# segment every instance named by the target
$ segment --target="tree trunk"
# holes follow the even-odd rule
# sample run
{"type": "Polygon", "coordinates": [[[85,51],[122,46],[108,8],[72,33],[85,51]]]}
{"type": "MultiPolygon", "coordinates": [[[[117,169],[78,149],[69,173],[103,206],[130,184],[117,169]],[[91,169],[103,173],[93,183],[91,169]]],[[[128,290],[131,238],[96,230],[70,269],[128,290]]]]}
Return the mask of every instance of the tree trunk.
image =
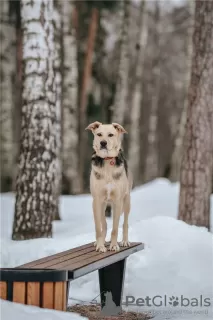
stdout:
{"type": "Polygon", "coordinates": [[[54,3],[53,21],[54,33],[54,73],[54,77],[56,92],[56,109],[59,113],[57,115],[57,120],[55,124],[55,128],[57,135],[57,140],[58,152],[57,159],[58,163],[57,168],[58,168],[57,177],[55,181],[56,183],[56,188],[57,196],[54,198],[57,202],[55,206],[56,211],[54,212],[53,217],[54,220],[61,220],[59,212],[60,205],[59,204],[61,192],[62,180],[62,161],[61,157],[62,149],[61,151],[62,139],[61,126],[62,92],[62,77],[61,72],[62,72],[61,68],[62,46],[62,40],[61,42],[62,34],[62,15],[61,4],[59,0],[55,0],[54,3]]]}
{"type": "Polygon", "coordinates": [[[22,115],[21,142],[19,162],[19,170],[17,178],[15,212],[12,240],[20,240],[52,236],[52,223],[53,215],[56,211],[58,191],[56,187],[58,175],[59,131],[56,129],[60,122],[60,111],[56,102],[56,86],[54,74],[54,35],[53,24],[51,20],[53,16],[53,0],[21,0],[21,8],[23,35],[23,70],[22,115]]]}
{"type": "Polygon", "coordinates": [[[213,1],[196,1],[195,10],[195,24],[193,36],[193,54],[191,80],[189,94],[189,103],[187,113],[187,119],[183,150],[183,158],[181,166],[179,212],[178,218],[190,224],[205,227],[210,229],[210,197],[212,184],[213,166],[212,156],[213,152],[213,83],[213,28],[212,24],[213,18],[213,1]]]}
{"type": "Polygon", "coordinates": [[[145,181],[148,181],[158,177],[159,171],[159,162],[158,141],[157,137],[158,119],[158,107],[160,91],[160,75],[161,71],[160,66],[160,56],[161,36],[162,38],[161,29],[161,23],[162,25],[160,14],[161,16],[160,7],[160,3],[156,0],[155,3],[155,10],[154,19],[155,23],[154,40],[155,50],[153,62],[153,85],[151,91],[151,106],[149,119],[148,130],[148,147],[145,170],[145,181]]]}
{"type": "Polygon", "coordinates": [[[182,156],[183,141],[185,130],[186,121],[187,113],[188,100],[188,96],[187,94],[190,82],[191,71],[192,51],[192,37],[193,33],[194,17],[194,10],[195,2],[190,0],[188,0],[188,8],[190,17],[189,22],[188,31],[187,50],[186,55],[187,63],[187,67],[185,77],[185,90],[186,90],[183,108],[180,120],[179,129],[176,137],[175,142],[174,148],[171,161],[171,169],[170,180],[174,182],[175,181],[179,181],[180,177],[181,156],[182,156]]]}
{"type": "Polygon", "coordinates": [[[79,175],[78,179],[80,179],[80,188],[82,193],[84,190],[84,166],[86,142],[85,128],[86,126],[87,103],[88,93],[88,85],[91,77],[92,67],[92,59],[94,48],[96,35],[97,31],[98,19],[99,13],[97,8],[93,8],[89,32],[88,37],[87,49],[84,68],[84,71],[82,79],[83,83],[82,83],[80,99],[80,116],[79,121],[80,125],[79,138],[80,142],[79,147],[80,147],[79,158],[79,175]]]}
{"type": "Polygon", "coordinates": [[[11,19],[9,13],[9,0],[5,1],[0,1],[0,6],[1,22],[0,26],[1,64],[0,66],[1,80],[0,88],[1,92],[1,97],[0,124],[1,128],[0,133],[0,153],[1,157],[0,161],[1,165],[1,173],[0,191],[3,192],[7,191],[11,191],[12,185],[13,174],[14,166],[14,160],[15,154],[14,154],[13,131],[13,119],[12,115],[14,110],[14,81],[16,68],[15,47],[16,36],[15,23],[11,19]]]}
{"type": "Polygon", "coordinates": [[[63,11],[63,80],[63,175],[68,186],[68,192],[71,194],[75,194],[80,193],[79,173],[78,166],[78,149],[79,145],[78,136],[78,71],[77,50],[77,46],[75,34],[75,29],[72,21],[73,13],[73,1],[62,1],[63,11]]]}
{"type": "Polygon", "coordinates": [[[147,44],[147,21],[146,4],[145,0],[141,1],[138,28],[137,46],[136,65],[135,72],[136,72],[134,81],[133,90],[132,100],[131,115],[130,114],[131,122],[130,126],[129,159],[129,164],[132,171],[135,183],[137,184],[138,180],[137,179],[139,170],[140,148],[140,115],[142,96],[142,82],[144,63],[146,46],[147,44]]]}
{"type": "Polygon", "coordinates": [[[130,0],[122,0],[121,15],[122,26],[120,44],[120,54],[119,69],[117,81],[116,86],[116,91],[114,103],[113,108],[113,113],[112,118],[113,122],[116,122],[122,125],[124,124],[124,118],[127,105],[128,93],[128,85],[129,65],[128,40],[129,31],[130,5],[130,0]]]}

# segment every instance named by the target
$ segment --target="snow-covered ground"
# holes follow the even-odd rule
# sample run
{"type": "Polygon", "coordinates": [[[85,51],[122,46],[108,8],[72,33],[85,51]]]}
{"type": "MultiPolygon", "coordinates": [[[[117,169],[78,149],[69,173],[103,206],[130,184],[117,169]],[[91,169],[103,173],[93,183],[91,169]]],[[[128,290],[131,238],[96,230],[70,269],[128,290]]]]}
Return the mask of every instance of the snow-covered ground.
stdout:
{"type": "MultiPolygon", "coordinates": [[[[149,306],[129,306],[128,309],[142,311],[150,311],[155,315],[155,319],[189,319],[202,320],[213,319],[213,236],[206,229],[188,225],[181,221],[176,220],[178,205],[178,197],[179,189],[178,184],[172,184],[164,179],[158,179],[132,191],[132,208],[129,221],[129,229],[130,241],[140,241],[145,243],[145,250],[128,257],[124,293],[124,303],[127,296],[134,296],[135,301],[139,298],[150,298],[149,306]],[[169,304],[171,296],[178,297],[176,307],[169,304]],[[192,306],[180,306],[184,304],[192,304],[192,306]],[[165,295],[167,300],[166,307],[164,303],[165,295]],[[153,304],[162,304],[162,306],[156,306],[153,304]],[[203,299],[203,306],[199,305],[203,299]]],[[[92,212],[92,200],[90,196],[61,196],[61,213],[62,221],[54,222],[54,239],[41,239],[18,242],[10,240],[12,227],[14,204],[14,194],[1,194],[1,241],[0,245],[1,253],[1,267],[11,267],[89,242],[94,241],[94,228],[92,212]]],[[[76,303],[76,301],[89,302],[99,294],[98,274],[94,272],[75,281],[71,284],[70,297],[70,303],[76,303]]],[[[211,221],[213,224],[213,196],[211,202],[211,221]]],[[[108,237],[110,236],[111,226],[111,220],[108,218],[108,237]]],[[[121,236],[123,216],[121,217],[120,226],[120,236],[121,236]]],[[[3,310],[7,308],[6,303],[3,310]]]]}
{"type": "Polygon", "coordinates": [[[75,313],[68,313],[52,310],[46,309],[42,309],[37,307],[29,306],[25,306],[21,304],[8,302],[9,301],[0,300],[0,315],[1,315],[0,319],[3,320],[86,320],[87,318],[82,317],[79,315],[75,313]]]}

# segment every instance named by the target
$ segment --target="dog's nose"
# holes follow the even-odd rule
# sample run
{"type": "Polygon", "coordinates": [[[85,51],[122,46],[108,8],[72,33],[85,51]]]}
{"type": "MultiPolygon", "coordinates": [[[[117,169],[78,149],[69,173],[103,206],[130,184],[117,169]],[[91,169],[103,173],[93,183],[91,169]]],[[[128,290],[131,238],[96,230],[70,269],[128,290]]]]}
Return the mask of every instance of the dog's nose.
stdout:
{"type": "Polygon", "coordinates": [[[103,141],[100,142],[101,147],[106,147],[107,143],[104,139],[103,141]]]}

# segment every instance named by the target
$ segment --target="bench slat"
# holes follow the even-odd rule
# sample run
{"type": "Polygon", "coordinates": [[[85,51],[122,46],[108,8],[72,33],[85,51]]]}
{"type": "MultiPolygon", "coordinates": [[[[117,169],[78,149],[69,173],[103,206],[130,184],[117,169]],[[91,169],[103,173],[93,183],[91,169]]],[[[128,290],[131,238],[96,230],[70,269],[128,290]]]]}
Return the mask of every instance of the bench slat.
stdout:
{"type": "MultiPolygon", "coordinates": [[[[18,267],[19,268],[45,269],[58,270],[65,270],[69,271],[69,278],[70,280],[104,267],[127,257],[133,253],[144,249],[144,244],[136,242],[138,243],[131,243],[130,247],[121,247],[119,252],[112,251],[108,251],[105,253],[96,252],[95,250],[94,243],[90,243],[86,245],[59,253],[48,257],[36,260],[30,263],[25,264],[18,267]]],[[[105,247],[109,248],[109,242],[105,247]]]]}
{"type": "Polygon", "coordinates": [[[71,249],[55,254],[45,257],[41,258],[31,262],[27,263],[23,265],[18,266],[17,268],[22,268],[22,267],[26,268],[30,268],[33,266],[50,261],[53,259],[65,256],[68,254],[76,253],[80,254],[81,250],[83,250],[89,248],[94,249],[94,242],[75,248],[71,249]]]}
{"type": "Polygon", "coordinates": [[[28,282],[27,285],[27,303],[28,305],[39,306],[40,304],[40,283],[38,282],[28,282]]]}
{"type": "Polygon", "coordinates": [[[130,255],[130,254],[135,253],[143,249],[144,249],[144,245],[140,243],[130,248],[124,248],[120,249],[120,251],[115,253],[115,252],[110,251],[103,254],[102,255],[101,259],[97,259],[97,258],[93,259],[89,259],[83,263],[76,263],[76,264],[72,266],[72,269],[68,274],[69,279],[75,279],[81,276],[85,275],[89,273],[107,266],[124,259],[130,255]]]}
{"type": "Polygon", "coordinates": [[[0,281],[0,298],[6,300],[7,298],[7,283],[3,281],[0,281]]]}
{"type": "Polygon", "coordinates": [[[25,304],[26,288],[26,283],[22,282],[14,282],[13,285],[13,302],[25,304]]]}
{"type": "MultiPolygon", "coordinates": [[[[52,267],[54,268],[55,265],[62,264],[63,266],[63,262],[66,266],[66,262],[69,260],[70,262],[72,259],[72,263],[74,263],[78,261],[85,260],[86,257],[95,254],[95,255],[99,254],[99,253],[95,251],[95,247],[94,246],[81,250],[80,252],[76,252],[72,253],[72,252],[62,256],[53,258],[53,259],[46,261],[42,263],[37,264],[37,263],[30,267],[33,268],[40,268],[44,269],[52,267]]],[[[57,266],[56,269],[58,269],[57,266]]]]}

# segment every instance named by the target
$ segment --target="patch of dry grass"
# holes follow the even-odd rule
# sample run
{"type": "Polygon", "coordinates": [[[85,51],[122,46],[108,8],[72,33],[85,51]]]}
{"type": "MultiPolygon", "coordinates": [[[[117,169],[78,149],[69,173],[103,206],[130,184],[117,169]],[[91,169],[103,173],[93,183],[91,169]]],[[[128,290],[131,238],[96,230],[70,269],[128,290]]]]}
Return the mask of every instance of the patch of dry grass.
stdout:
{"type": "Polygon", "coordinates": [[[68,311],[77,313],[81,315],[82,316],[86,317],[90,320],[148,320],[152,318],[151,315],[145,313],[131,312],[122,311],[119,315],[115,316],[105,316],[101,313],[101,309],[100,305],[84,305],[76,304],[76,305],[68,307],[68,311]]]}

